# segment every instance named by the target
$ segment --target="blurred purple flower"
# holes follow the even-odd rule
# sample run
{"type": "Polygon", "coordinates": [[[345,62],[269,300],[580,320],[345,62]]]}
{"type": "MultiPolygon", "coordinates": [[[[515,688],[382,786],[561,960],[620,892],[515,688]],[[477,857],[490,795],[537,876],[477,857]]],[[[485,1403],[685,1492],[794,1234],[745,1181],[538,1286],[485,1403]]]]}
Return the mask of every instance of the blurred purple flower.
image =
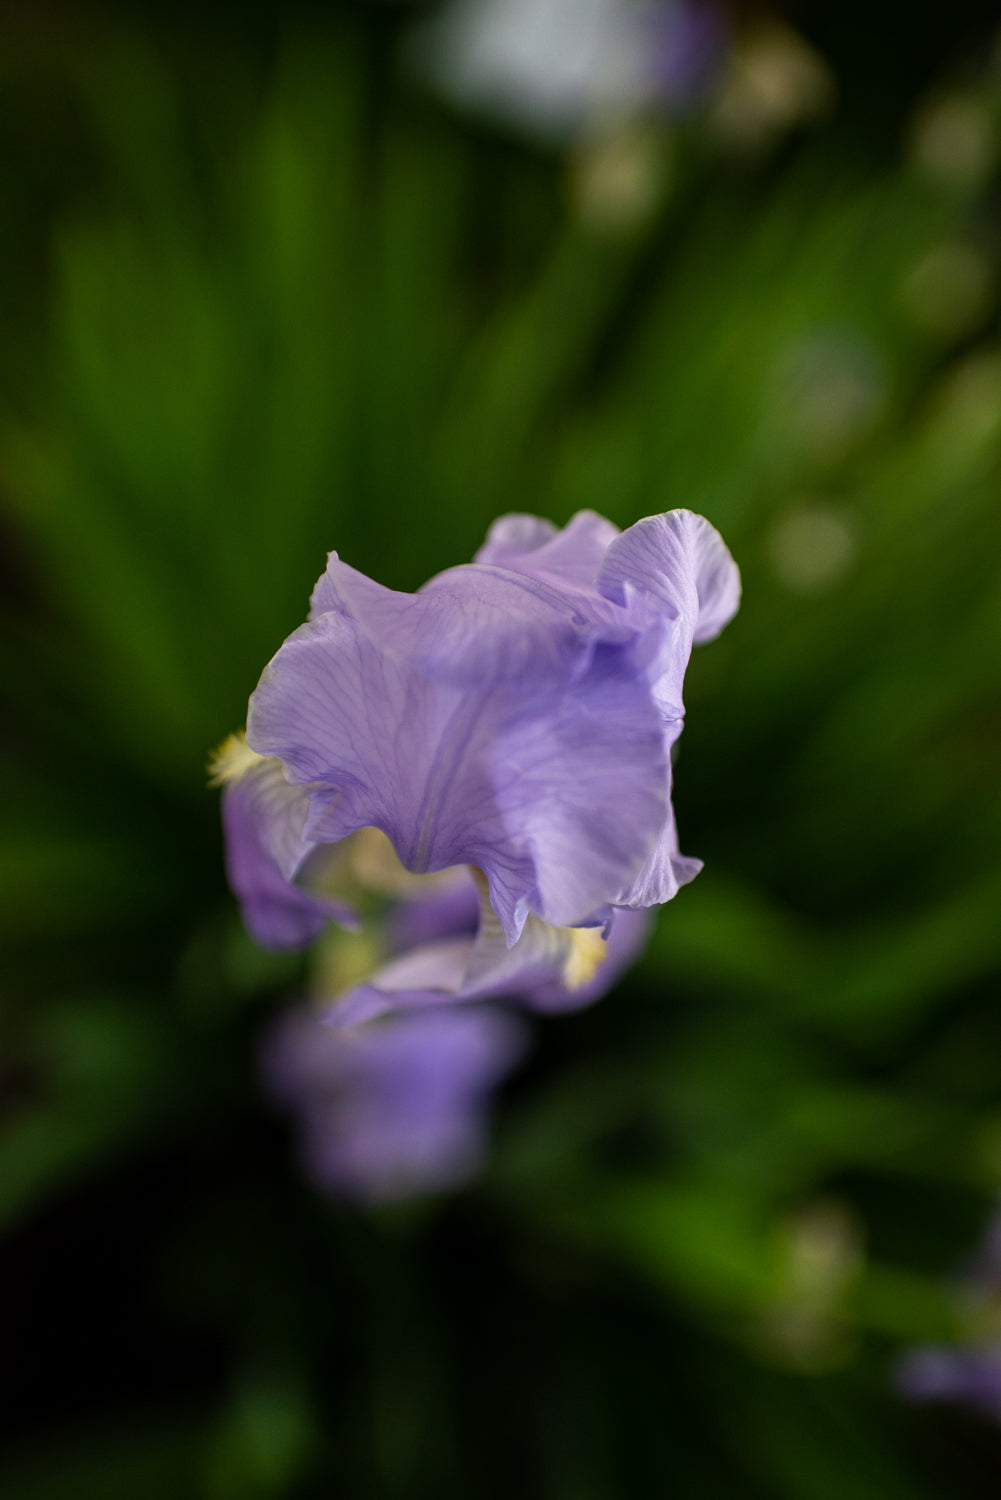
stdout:
{"type": "MultiPolygon", "coordinates": [[[[483,1155],[489,1093],[519,1059],[528,1043],[525,1025],[507,1010],[478,1003],[456,1007],[430,1004],[403,1015],[386,1015],[359,1026],[345,1026],[342,1007],[335,1023],[305,1006],[280,1018],[265,1039],[264,1068],[271,1094],[295,1114],[305,1172],[319,1189],[371,1200],[399,1199],[469,1179],[483,1155]]],[[[397,901],[387,914],[382,935],[393,953],[408,955],[425,948],[433,955],[443,941],[473,942],[481,906],[473,878],[457,871],[456,877],[397,901]]],[[[637,956],[650,927],[649,911],[617,911],[604,960],[590,979],[573,992],[549,976],[533,989],[523,974],[508,999],[541,1013],[581,1007],[600,997],[637,956]]]]}
{"type": "Polygon", "coordinates": [[[661,0],[649,7],[647,15],[647,65],[654,99],[662,109],[670,111],[687,108],[704,96],[723,63],[729,34],[729,18],[720,5],[711,0],[661,0]]]}
{"type": "Polygon", "coordinates": [[[925,1347],[912,1352],[901,1361],[896,1372],[896,1385],[901,1394],[915,1401],[956,1401],[996,1420],[1001,1418],[1001,1343],[952,1348],[944,1347],[925,1347]]]}
{"type": "MultiPolygon", "coordinates": [[[[384,589],[331,555],[313,595],[310,619],[278,650],[250,700],[247,735],[226,742],[213,768],[223,786],[228,872],[251,934],[268,946],[293,946],[312,940],[328,917],[352,927],[375,891],[384,904],[362,982],[333,984],[327,1020],[344,1029],[402,1012],[440,1015],[444,1004],[510,999],[544,1012],[574,1008],[598,998],[636,955],[647,931],[647,909],[670,899],[701,867],[679,852],[671,800],[671,750],[683,725],[682,683],[692,644],[713,638],[738,608],[740,575],[710,523],[684,510],[643,520],[623,533],[595,513],[581,512],[562,531],[532,516],[507,516],[495,524],[473,564],[449,569],[412,596],[384,589]]],[[[339,1106],[333,1117],[346,1129],[366,1111],[339,1106]]]]}
{"type": "Polygon", "coordinates": [[[926,1346],[911,1351],[900,1360],[895,1371],[895,1385],[901,1394],[914,1401],[955,1401],[970,1407],[981,1414],[1001,1422],[1001,1335],[998,1328],[998,1303],[1001,1292],[1001,1212],[995,1213],[981,1242],[957,1278],[956,1288],[969,1330],[969,1339],[952,1345],[926,1346]]]}
{"type": "Polygon", "coordinates": [[[305,1008],[283,1016],[266,1039],[263,1069],[272,1094],[297,1113],[304,1169],[317,1188],[371,1201],[390,1201],[462,1183],[475,1174],[483,1156],[487,1103],[491,1092],[518,1060],[524,1048],[524,1027],[514,1015],[486,1006],[467,1006],[400,1016],[358,1029],[334,1030],[305,1008]]]}

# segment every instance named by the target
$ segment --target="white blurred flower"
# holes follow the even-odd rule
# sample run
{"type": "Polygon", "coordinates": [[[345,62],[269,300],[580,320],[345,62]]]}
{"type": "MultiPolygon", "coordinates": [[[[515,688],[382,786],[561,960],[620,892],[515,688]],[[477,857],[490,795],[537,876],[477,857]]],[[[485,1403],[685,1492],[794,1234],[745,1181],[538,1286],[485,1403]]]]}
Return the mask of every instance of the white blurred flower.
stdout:
{"type": "Polygon", "coordinates": [[[455,0],[439,16],[417,29],[414,41],[419,64],[445,95],[461,106],[477,110],[541,138],[562,144],[598,121],[631,118],[646,111],[681,108],[698,93],[723,50],[725,17],[714,0],[455,0]]]}

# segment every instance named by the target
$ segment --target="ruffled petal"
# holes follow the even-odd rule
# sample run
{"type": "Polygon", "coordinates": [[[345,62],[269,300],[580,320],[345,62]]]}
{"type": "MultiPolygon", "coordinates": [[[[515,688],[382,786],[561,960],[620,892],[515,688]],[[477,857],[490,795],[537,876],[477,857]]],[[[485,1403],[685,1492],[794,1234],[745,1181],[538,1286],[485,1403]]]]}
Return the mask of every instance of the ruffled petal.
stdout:
{"type": "Polygon", "coordinates": [[[649,623],[652,610],[660,615],[660,638],[650,628],[642,639],[653,647],[647,666],[653,696],[661,713],[667,765],[667,814],[655,844],[641,870],[617,892],[615,903],[633,908],[666,903],[701,870],[701,861],[680,854],[670,795],[670,751],[683,726],[683,681],[693,643],[709,640],[723,628],[739,606],[741,577],[719,533],[703,518],[683,509],[645,519],[630,528],[609,546],[598,576],[598,587],[609,600],[624,607],[634,619],[649,623]]]}
{"type": "Polygon", "coordinates": [[[594,640],[627,643],[635,633],[628,620],[591,588],[587,598],[558,579],[543,580],[533,574],[479,564],[462,565],[437,574],[414,595],[386,589],[330,553],[326,569],[311,595],[311,622],[333,615],[357,623],[370,643],[389,656],[405,657],[408,639],[419,643],[421,669],[431,678],[457,684],[478,682],[484,675],[507,680],[528,673],[565,675],[585,660],[594,640]]]}
{"type": "Polygon", "coordinates": [[[618,526],[592,511],[586,510],[577,513],[560,532],[549,522],[532,516],[515,514],[500,518],[490,529],[486,541],[473,561],[557,581],[576,589],[595,591],[598,572],[608,546],[620,534],[618,526]]]}
{"type": "Polygon", "coordinates": [[[492,523],[483,545],[474,556],[474,561],[505,567],[514,566],[517,559],[538,550],[558,535],[558,529],[550,520],[525,513],[512,513],[501,517],[492,523]]]}
{"type": "Polygon", "coordinates": [[[624,605],[627,584],[658,601],[670,617],[682,616],[690,623],[694,641],[701,643],[716,636],[735,614],[740,602],[740,573],[720,535],[705,518],[683,509],[642,519],[612,541],[604,556],[598,578],[598,588],[604,596],[624,605]]]}
{"type": "Polygon", "coordinates": [[[737,610],[740,599],[740,574],[718,532],[704,518],[686,510],[676,510],[637,522],[609,545],[598,573],[597,586],[602,596],[629,610],[638,599],[659,609],[668,625],[658,661],[654,685],[662,708],[679,716],[683,712],[682,686],[692,644],[708,641],[720,632],[737,610]]]}
{"type": "Polygon", "coordinates": [[[385,831],[406,869],[421,873],[468,863],[484,870],[509,944],[516,941],[530,912],[557,926],[587,922],[642,866],[664,820],[666,791],[663,737],[648,682],[634,661],[635,629],[620,620],[608,632],[554,595],[545,598],[517,577],[478,567],[450,570],[416,596],[392,594],[335,560],[325,576],[321,611],[285,643],[264,674],[249,704],[248,741],[259,754],[280,758],[290,782],[305,787],[311,804],[305,837],[330,843],[367,824],[385,831]]]}
{"type": "Polygon", "coordinates": [[[675,818],[669,802],[668,815],[658,840],[646,862],[634,880],[623,887],[616,897],[616,905],[631,908],[646,908],[663,904],[672,899],[681,887],[693,880],[703,867],[701,860],[680,854],[675,818]]]}

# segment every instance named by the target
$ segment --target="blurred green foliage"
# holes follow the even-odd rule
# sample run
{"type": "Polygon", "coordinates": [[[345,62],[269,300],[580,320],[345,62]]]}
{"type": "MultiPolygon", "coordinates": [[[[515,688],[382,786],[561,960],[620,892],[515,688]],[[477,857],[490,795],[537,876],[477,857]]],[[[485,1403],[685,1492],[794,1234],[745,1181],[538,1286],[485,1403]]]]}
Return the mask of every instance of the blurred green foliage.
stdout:
{"type": "Polygon", "coordinates": [[[1001,1179],[1001,855],[996,766],[1001,714],[1001,367],[995,155],[1001,82],[989,69],[963,82],[960,100],[990,146],[983,171],[936,157],[934,97],[886,170],[840,152],[837,126],[750,161],[713,147],[697,120],[675,128],[655,213],[596,213],[581,173],[446,115],[399,77],[359,23],[287,36],[273,67],[238,52],[174,55],[136,29],[9,55],[3,146],[21,217],[0,244],[11,336],[0,358],[0,491],[6,558],[0,926],[7,978],[1,1012],[0,1218],[8,1254],[9,1335],[24,1339],[7,1404],[20,1433],[0,1468],[9,1500],[501,1495],[593,1500],[665,1494],[859,1500],[983,1494],[1001,1448],[897,1410],[887,1384],[894,1349],[959,1328],[945,1273],[974,1237],[1001,1179]],[[679,504],[710,516],[742,565],[746,599],[734,626],[692,664],[676,796],[683,846],[708,868],[667,910],[638,971],[594,1011],[546,1024],[534,1063],[502,1100],[486,1177],[458,1198],[368,1215],[316,1200],[297,1179],[289,1141],[258,1095],[255,1052],[261,1023],[301,982],[299,962],[254,951],[224,890],[215,799],[203,789],[206,751],[238,724],[261,666],[300,617],[328,547],[397,588],[468,558],[494,515],[515,508],[564,519],[589,505],[621,524],[679,504]],[[53,101],[44,131],[29,103],[53,101]]]}

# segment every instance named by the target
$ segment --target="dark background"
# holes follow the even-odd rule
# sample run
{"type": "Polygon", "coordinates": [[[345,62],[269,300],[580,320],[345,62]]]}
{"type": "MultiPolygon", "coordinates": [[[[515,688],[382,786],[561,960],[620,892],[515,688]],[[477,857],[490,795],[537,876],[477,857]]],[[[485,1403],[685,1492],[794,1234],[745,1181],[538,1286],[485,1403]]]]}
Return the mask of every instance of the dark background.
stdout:
{"type": "MultiPolygon", "coordinates": [[[[995,1496],[1001,1448],[992,1422],[956,1408],[911,1408],[893,1393],[896,1360],[913,1345],[992,1339],[991,1307],[958,1291],[954,1276],[991,1216],[1001,1178],[999,747],[1001,384],[998,313],[1001,86],[993,6],[799,5],[781,12],[837,80],[828,111],[791,115],[750,150],[720,142],[711,91],[684,117],[646,121],[625,159],[655,184],[647,207],[595,199],[588,139],[547,142],[441,100],[404,62],[405,6],[34,6],[0,8],[0,508],[4,701],[0,789],[0,1327],[5,1329],[0,1490],[12,1499],[528,1496],[580,1500],[659,1495],[815,1500],[919,1500],[995,1496]],[[595,1009],[539,1025],[532,1060],[502,1093],[486,1172],[465,1191],[379,1211],[321,1199],[299,1176],[290,1127],[264,1100],[257,1076],[261,1029],[303,986],[303,961],[255,951],[224,888],[216,798],[204,786],[207,751],[240,723],[261,666],[300,619],[327,548],[396,588],[470,557],[493,516],[515,508],[564,519],[588,504],[620,523],[680,504],[710,516],[742,565],[746,596],[734,625],[693,661],[675,799],[684,847],[707,868],[666,910],[645,960],[595,1009]]],[[[739,9],[735,50],[773,10],[739,9]]]]}

